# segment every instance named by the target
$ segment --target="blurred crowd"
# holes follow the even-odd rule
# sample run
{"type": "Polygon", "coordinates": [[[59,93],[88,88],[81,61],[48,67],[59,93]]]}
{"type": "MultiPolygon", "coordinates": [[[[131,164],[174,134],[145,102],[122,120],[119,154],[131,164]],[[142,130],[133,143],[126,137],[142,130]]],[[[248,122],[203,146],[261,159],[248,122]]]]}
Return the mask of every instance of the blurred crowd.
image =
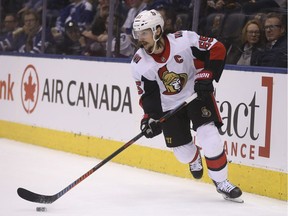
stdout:
{"type": "MultiPolygon", "coordinates": [[[[136,15],[143,10],[156,9],[162,14],[165,22],[165,33],[171,33],[181,30],[191,30],[193,21],[195,9],[199,10],[198,26],[197,33],[202,35],[216,38],[224,44],[227,50],[227,64],[279,67],[287,67],[287,0],[155,0],[115,0],[112,33],[111,51],[113,57],[131,58],[137,48],[137,44],[131,36],[132,23],[136,15]]],[[[69,55],[106,56],[107,51],[109,20],[109,0],[47,0],[46,8],[43,8],[43,0],[1,0],[0,51],[5,52],[32,53],[43,53],[69,55]],[[43,10],[45,14],[45,23],[42,14],[43,10]]]]}

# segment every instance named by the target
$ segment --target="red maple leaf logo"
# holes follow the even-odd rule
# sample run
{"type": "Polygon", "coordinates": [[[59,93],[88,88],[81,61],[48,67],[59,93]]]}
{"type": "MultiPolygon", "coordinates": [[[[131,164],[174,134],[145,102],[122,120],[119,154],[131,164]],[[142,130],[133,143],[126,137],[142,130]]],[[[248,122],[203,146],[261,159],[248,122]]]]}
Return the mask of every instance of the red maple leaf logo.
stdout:
{"type": "Polygon", "coordinates": [[[34,94],[36,86],[36,85],[34,82],[32,85],[32,79],[31,72],[28,78],[28,84],[26,81],[24,84],[24,89],[26,94],[25,95],[25,101],[26,101],[30,99],[33,103],[34,101],[34,94]]]}

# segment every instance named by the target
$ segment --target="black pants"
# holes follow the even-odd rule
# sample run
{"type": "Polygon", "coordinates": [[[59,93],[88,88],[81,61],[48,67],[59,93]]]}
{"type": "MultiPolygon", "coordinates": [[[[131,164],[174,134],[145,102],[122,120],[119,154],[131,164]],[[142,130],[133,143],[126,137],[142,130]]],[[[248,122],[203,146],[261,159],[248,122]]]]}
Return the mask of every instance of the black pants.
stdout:
{"type": "Polygon", "coordinates": [[[162,124],[163,133],[165,138],[167,148],[168,147],[175,147],[187,144],[187,143],[191,142],[192,138],[191,131],[191,122],[192,124],[192,129],[195,131],[200,126],[207,123],[214,122],[218,128],[223,125],[214,96],[212,95],[207,96],[205,100],[200,100],[196,99],[191,102],[185,107],[167,120],[167,121],[162,124]]]}

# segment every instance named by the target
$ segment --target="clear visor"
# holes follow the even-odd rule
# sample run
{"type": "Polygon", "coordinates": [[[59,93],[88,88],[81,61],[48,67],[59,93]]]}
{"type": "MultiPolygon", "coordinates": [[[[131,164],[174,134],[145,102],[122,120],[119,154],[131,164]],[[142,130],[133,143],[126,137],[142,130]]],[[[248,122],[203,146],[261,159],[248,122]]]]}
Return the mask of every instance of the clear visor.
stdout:
{"type": "Polygon", "coordinates": [[[149,37],[150,35],[151,37],[152,31],[151,29],[144,29],[146,30],[136,31],[132,30],[132,34],[134,39],[138,40],[141,39],[145,39],[149,37]]]}

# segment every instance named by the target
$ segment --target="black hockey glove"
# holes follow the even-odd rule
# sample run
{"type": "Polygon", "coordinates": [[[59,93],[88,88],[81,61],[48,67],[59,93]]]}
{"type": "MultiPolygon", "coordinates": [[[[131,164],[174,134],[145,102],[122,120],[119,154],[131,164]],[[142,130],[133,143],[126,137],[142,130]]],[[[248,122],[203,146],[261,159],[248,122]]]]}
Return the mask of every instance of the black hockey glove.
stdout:
{"type": "Polygon", "coordinates": [[[141,119],[141,124],[140,128],[142,132],[146,138],[152,138],[160,134],[161,134],[162,130],[161,126],[159,121],[155,120],[154,119],[149,117],[149,115],[145,114],[142,120],[141,119]]]}
{"type": "Polygon", "coordinates": [[[203,100],[214,91],[213,80],[213,74],[211,71],[207,70],[202,70],[196,74],[195,81],[194,90],[197,94],[199,99],[203,100]]]}

